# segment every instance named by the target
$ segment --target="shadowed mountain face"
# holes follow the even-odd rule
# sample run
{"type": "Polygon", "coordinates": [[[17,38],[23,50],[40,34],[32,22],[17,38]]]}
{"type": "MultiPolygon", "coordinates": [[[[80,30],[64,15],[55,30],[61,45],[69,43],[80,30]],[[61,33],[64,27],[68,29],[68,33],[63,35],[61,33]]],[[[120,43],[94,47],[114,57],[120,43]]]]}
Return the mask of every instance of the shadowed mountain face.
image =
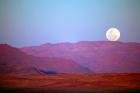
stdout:
{"type": "Polygon", "coordinates": [[[61,73],[86,73],[90,71],[86,69],[74,62],[74,61],[66,59],[61,58],[57,58],[39,57],[32,56],[25,53],[16,48],[10,47],[10,46],[5,44],[1,44],[0,47],[0,73],[9,74],[26,74],[43,73],[61,73]]]}
{"type": "Polygon", "coordinates": [[[68,59],[72,60],[84,67],[91,70],[93,72],[122,72],[120,73],[129,72],[140,72],[140,44],[138,43],[127,43],[117,42],[99,41],[94,42],[92,41],[83,41],[85,42],[80,42],[72,44],[73,43],[68,43],[50,44],[46,44],[38,46],[28,47],[26,47],[19,49],[26,53],[37,57],[54,57],[68,59]]]}
{"type": "Polygon", "coordinates": [[[17,49],[15,48],[10,47],[9,45],[3,44],[1,45],[0,46],[0,73],[9,74],[9,73],[12,74],[21,74],[25,73],[29,74],[32,73],[36,73],[36,72],[32,70],[30,62],[33,62],[34,60],[35,59],[29,56],[24,53],[23,53],[17,49]]]}

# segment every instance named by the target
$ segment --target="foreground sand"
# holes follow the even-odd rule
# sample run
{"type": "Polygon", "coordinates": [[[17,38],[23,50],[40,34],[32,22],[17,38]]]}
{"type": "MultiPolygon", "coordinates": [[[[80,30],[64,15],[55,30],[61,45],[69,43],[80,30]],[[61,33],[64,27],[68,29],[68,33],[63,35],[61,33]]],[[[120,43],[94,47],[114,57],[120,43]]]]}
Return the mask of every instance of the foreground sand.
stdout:
{"type": "Polygon", "coordinates": [[[4,92],[21,93],[140,93],[140,74],[56,74],[54,75],[30,75],[18,76],[0,75],[0,93],[4,92]]]}

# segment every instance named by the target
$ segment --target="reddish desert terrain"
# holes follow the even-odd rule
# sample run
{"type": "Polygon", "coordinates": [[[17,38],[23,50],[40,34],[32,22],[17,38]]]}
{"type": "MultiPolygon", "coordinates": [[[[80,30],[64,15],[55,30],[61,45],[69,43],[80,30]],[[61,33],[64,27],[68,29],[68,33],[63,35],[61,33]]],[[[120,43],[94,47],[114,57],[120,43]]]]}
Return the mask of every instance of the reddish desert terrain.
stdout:
{"type": "Polygon", "coordinates": [[[0,88],[2,92],[1,93],[5,92],[22,93],[140,93],[140,74],[61,74],[47,75],[39,74],[37,75],[32,75],[16,76],[0,75],[0,88]]]}

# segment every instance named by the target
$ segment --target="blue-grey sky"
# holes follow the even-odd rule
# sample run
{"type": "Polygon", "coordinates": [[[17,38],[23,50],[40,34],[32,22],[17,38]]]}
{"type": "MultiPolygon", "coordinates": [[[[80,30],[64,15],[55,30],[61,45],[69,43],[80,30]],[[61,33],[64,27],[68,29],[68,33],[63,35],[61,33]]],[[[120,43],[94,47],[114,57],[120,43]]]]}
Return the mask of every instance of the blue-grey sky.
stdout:
{"type": "Polygon", "coordinates": [[[68,42],[89,41],[101,41],[106,40],[105,32],[111,27],[115,27],[119,29],[121,33],[121,36],[120,41],[127,42],[140,42],[140,0],[0,0],[0,43],[7,43],[13,46],[19,47],[26,46],[34,45],[38,45],[46,43],[68,42]]]}

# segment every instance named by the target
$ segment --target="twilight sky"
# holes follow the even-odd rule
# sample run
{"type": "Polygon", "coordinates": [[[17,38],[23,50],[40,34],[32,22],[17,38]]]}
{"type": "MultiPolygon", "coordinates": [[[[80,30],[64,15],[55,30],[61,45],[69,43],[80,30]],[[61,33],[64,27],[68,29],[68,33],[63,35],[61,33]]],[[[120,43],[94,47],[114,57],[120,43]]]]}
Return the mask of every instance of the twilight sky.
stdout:
{"type": "Polygon", "coordinates": [[[0,0],[0,43],[7,43],[13,46],[19,47],[26,46],[34,45],[38,45],[46,43],[68,42],[87,41],[101,41],[106,40],[106,35],[105,37],[106,30],[110,28],[110,27],[114,27],[118,28],[121,32],[121,36],[120,41],[129,42],[140,42],[140,0],[0,0]]]}

